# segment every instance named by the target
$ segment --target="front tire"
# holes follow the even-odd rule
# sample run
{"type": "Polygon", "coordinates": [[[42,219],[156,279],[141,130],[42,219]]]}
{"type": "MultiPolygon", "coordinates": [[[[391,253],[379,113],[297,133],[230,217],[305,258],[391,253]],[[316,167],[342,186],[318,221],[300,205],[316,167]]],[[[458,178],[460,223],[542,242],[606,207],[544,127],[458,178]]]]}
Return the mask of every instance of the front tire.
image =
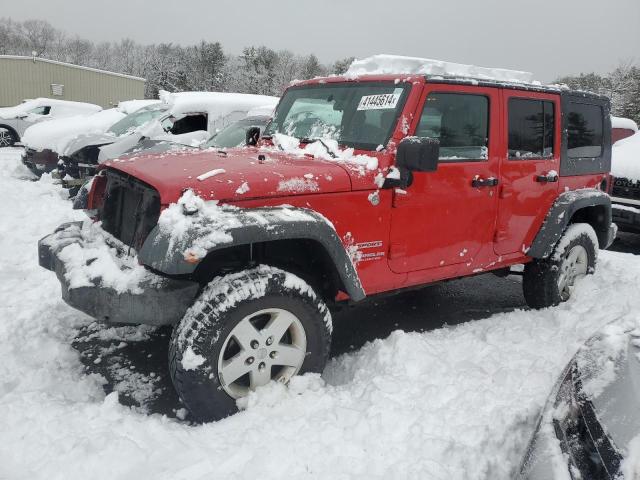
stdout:
{"type": "Polygon", "coordinates": [[[523,292],[527,305],[536,309],[554,306],[566,301],[571,297],[574,285],[577,280],[595,271],[598,248],[598,240],[595,232],[589,224],[583,223],[576,223],[569,226],[556,245],[550,257],[545,259],[535,259],[525,265],[523,277],[523,292]]]}
{"type": "Polygon", "coordinates": [[[18,143],[18,138],[16,134],[11,130],[7,128],[0,127],[0,148],[13,146],[17,141],[18,143]]]}
{"type": "Polygon", "coordinates": [[[245,396],[251,391],[272,381],[287,383],[293,375],[309,372],[322,372],[329,355],[331,332],[331,317],[327,307],[306,282],[292,274],[273,267],[261,266],[254,269],[216,278],[205,288],[200,297],[174,329],[170,342],[169,355],[170,373],[176,391],[194,418],[203,422],[221,419],[237,411],[236,400],[245,396]]]}

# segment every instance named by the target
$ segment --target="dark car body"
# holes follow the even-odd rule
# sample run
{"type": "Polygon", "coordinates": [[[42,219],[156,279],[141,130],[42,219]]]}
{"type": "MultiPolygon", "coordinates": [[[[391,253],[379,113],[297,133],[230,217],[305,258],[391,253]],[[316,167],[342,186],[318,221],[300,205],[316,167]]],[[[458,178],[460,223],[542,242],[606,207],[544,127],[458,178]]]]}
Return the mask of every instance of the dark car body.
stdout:
{"type": "Polygon", "coordinates": [[[552,392],[540,418],[518,476],[522,480],[580,479],[609,480],[620,478],[631,442],[640,437],[640,327],[639,322],[618,322],[609,325],[586,342],[565,369],[552,392]]]}

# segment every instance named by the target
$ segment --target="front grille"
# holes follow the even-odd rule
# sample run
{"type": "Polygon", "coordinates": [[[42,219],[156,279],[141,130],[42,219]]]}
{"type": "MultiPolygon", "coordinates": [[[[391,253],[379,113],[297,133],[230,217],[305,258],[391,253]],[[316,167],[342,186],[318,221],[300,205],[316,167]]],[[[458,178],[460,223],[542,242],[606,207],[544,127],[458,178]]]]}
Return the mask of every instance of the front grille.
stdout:
{"type": "Polygon", "coordinates": [[[624,178],[616,178],[613,185],[612,192],[612,196],[616,197],[634,199],[640,200],[640,181],[635,181],[624,178]]]}
{"type": "Polygon", "coordinates": [[[158,192],[152,187],[129,175],[112,170],[107,170],[107,181],[104,199],[100,214],[103,229],[125,244],[137,250],[141,247],[149,233],[157,223],[160,213],[160,200],[158,192]]]}

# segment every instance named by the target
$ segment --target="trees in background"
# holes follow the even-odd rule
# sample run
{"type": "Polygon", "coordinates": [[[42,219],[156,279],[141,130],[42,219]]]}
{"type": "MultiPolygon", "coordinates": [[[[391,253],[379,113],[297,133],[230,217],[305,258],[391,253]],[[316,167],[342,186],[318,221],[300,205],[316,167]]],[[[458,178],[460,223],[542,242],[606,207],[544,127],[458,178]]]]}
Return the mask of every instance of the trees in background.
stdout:
{"type": "Polygon", "coordinates": [[[631,62],[623,62],[612,72],[606,75],[601,75],[594,73],[582,74],[575,76],[569,76],[558,79],[558,83],[563,83],[574,89],[590,91],[608,96],[611,100],[613,115],[632,119],[640,124],[640,68],[631,62]]]}
{"type": "MultiPolygon", "coordinates": [[[[19,23],[3,17],[0,21],[0,54],[31,55],[34,51],[37,56],[147,78],[145,96],[152,98],[162,89],[172,91],[229,91],[279,96],[289,83],[296,79],[306,79],[329,74],[343,74],[355,58],[349,57],[339,60],[330,66],[322,65],[314,54],[304,56],[295,54],[288,50],[275,51],[265,46],[248,46],[238,55],[225,55],[221,43],[203,41],[196,45],[184,47],[170,43],[142,45],[130,39],[124,39],[117,42],[96,43],[77,37],[70,37],[45,21],[32,19],[19,23]]],[[[612,101],[612,111],[614,115],[631,118],[640,124],[640,68],[631,62],[622,62],[614,71],[606,75],[591,73],[560,78],[557,82],[566,84],[572,88],[591,91],[609,96],[612,101]]]]}
{"type": "Polygon", "coordinates": [[[301,56],[287,50],[275,51],[265,46],[248,46],[238,55],[226,55],[220,42],[204,42],[186,47],[170,43],[142,45],[128,39],[112,42],[95,43],[78,37],[71,37],[53,27],[47,21],[35,20],[16,22],[2,17],[0,21],[0,54],[36,56],[96,68],[143,77],[147,79],[145,96],[156,97],[159,90],[178,91],[229,91],[270,95],[280,95],[289,83],[296,79],[305,79],[333,73],[332,68],[321,64],[315,55],[301,56]]]}

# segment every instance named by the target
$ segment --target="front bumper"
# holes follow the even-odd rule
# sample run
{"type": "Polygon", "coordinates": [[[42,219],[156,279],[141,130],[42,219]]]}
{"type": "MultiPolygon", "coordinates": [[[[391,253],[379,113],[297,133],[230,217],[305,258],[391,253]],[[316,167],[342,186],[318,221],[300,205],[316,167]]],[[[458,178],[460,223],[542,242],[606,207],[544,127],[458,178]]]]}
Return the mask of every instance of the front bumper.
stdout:
{"type": "Polygon", "coordinates": [[[44,173],[49,173],[56,169],[58,161],[58,154],[48,149],[41,151],[36,151],[32,149],[27,149],[23,155],[22,160],[23,164],[36,175],[41,175],[44,173]]]}
{"type": "Polygon", "coordinates": [[[44,237],[38,243],[39,265],[55,273],[61,285],[63,300],[72,307],[85,313],[100,321],[111,323],[162,325],[174,324],[182,318],[198,293],[199,284],[195,282],[164,277],[150,272],[138,286],[135,293],[130,291],[118,292],[114,288],[103,286],[99,280],[94,281],[92,286],[73,287],[69,278],[67,266],[60,257],[60,253],[64,248],[74,244],[82,245],[84,241],[81,231],[81,221],[60,225],[54,233],[44,237]]]}

